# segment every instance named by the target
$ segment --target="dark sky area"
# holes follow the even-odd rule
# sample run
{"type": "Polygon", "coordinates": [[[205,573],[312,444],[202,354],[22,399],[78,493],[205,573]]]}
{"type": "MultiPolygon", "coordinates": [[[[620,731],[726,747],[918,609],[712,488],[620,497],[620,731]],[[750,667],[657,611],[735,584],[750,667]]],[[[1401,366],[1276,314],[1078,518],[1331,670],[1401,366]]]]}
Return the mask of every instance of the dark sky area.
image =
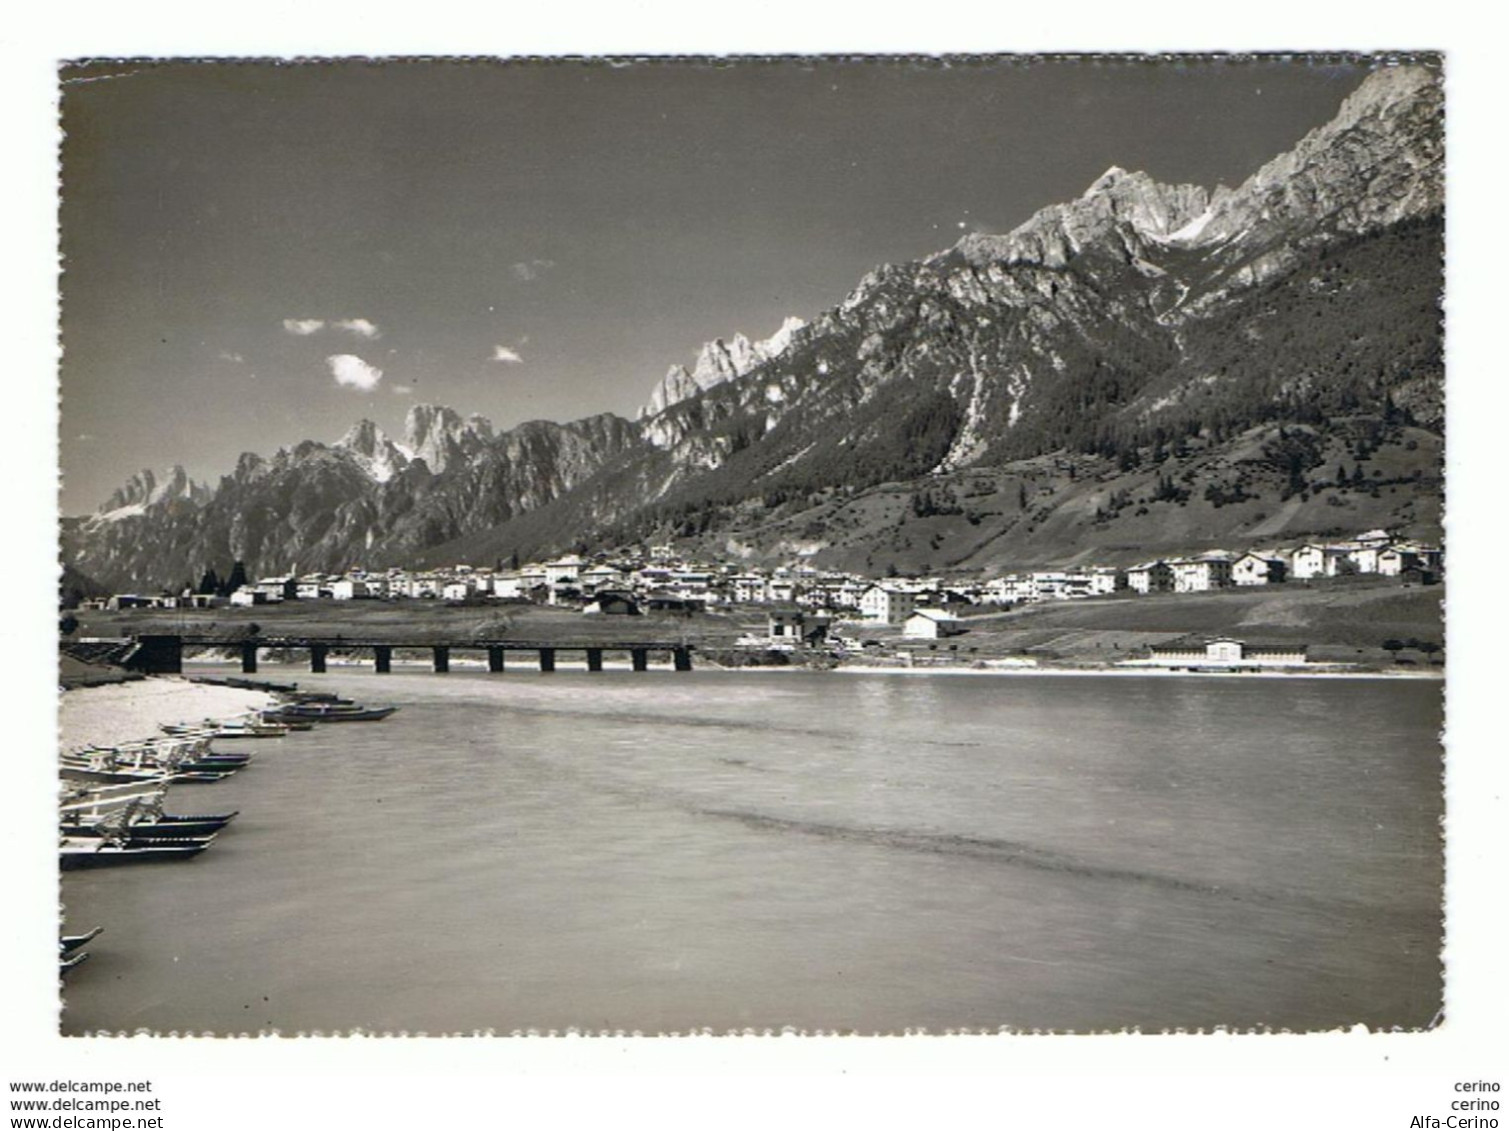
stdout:
{"type": "Polygon", "coordinates": [[[1364,74],[1357,65],[1280,62],[1075,63],[758,62],[618,64],[572,62],[107,63],[62,70],[63,513],[90,512],[135,469],[182,463],[196,479],[216,480],[244,450],[266,453],[306,438],[333,441],[362,416],[400,437],[407,407],[422,400],[488,416],[499,428],[538,418],[567,420],[607,410],[631,416],[666,370],[713,337],[768,337],[788,313],[807,318],[839,302],[869,268],[945,249],[967,230],[1008,231],[1043,206],[1077,196],[1112,163],[1171,182],[1236,184],[1332,115],[1364,74]]]}

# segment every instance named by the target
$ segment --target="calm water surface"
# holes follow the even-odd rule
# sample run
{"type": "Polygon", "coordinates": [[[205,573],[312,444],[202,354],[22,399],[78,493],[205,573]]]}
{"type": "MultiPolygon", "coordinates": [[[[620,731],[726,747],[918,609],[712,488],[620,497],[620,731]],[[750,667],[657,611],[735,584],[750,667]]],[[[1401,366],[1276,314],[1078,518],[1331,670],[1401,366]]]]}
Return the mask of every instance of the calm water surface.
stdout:
{"type": "Polygon", "coordinates": [[[332,726],[278,740],[219,744],[256,753],[254,766],[222,784],[174,787],[171,810],[243,812],[208,852],[192,862],[66,873],[61,881],[69,928],[107,927],[67,986],[63,1031],[256,1032],[587,1030],[1021,1028],[1420,1026],[1441,1004],[1440,684],[1423,681],[1215,678],[901,676],[759,672],[373,674],[354,670],[293,679],[403,708],[383,724],[332,726]]]}

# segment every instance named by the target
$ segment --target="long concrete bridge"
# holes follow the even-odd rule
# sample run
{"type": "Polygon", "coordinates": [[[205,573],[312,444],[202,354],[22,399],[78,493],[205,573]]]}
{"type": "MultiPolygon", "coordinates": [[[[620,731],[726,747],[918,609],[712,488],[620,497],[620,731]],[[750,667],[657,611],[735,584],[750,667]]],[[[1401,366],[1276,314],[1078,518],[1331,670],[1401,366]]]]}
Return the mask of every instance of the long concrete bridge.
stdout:
{"type": "Polygon", "coordinates": [[[648,671],[650,652],[669,652],[676,672],[692,670],[692,646],[682,642],[630,640],[618,641],[586,641],[466,640],[447,642],[409,642],[347,637],[283,636],[233,637],[182,635],[141,635],[132,638],[135,645],[126,664],[134,670],[159,674],[182,673],[184,646],[224,648],[240,652],[242,672],[250,674],[258,671],[258,653],[264,649],[308,651],[311,672],[324,673],[331,650],[370,649],[376,673],[390,672],[395,649],[429,651],[435,673],[449,672],[452,652],[486,653],[489,672],[504,673],[508,653],[535,653],[540,673],[554,672],[558,653],[585,652],[587,671],[602,672],[604,652],[628,653],[634,671],[648,671]]]}

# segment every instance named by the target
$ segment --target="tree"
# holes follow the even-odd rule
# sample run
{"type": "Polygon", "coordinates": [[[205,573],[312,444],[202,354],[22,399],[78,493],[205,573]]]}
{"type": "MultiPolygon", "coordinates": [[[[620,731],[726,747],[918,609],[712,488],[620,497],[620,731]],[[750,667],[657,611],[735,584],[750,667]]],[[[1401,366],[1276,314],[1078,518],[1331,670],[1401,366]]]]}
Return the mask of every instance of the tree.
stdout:
{"type": "Polygon", "coordinates": [[[221,583],[214,569],[209,567],[202,576],[197,592],[205,594],[214,594],[221,592],[221,583]]]}
{"type": "Polygon", "coordinates": [[[66,636],[70,635],[76,631],[79,625],[78,619],[70,613],[60,618],[59,625],[59,630],[62,635],[66,636]]]}
{"type": "Polygon", "coordinates": [[[225,584],[226,593],[234,592],[247,584],[247,573],[244,563],[237,559],[233,564],[230,575],[225,584]]]}

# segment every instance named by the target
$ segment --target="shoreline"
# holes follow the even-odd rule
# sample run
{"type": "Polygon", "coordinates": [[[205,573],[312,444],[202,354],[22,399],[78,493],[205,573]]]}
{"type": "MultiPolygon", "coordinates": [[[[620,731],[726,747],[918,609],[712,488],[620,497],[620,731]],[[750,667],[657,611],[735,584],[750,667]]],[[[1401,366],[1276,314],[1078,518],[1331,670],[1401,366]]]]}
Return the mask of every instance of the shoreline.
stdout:
{"type": "MultiPolygon", "coordinates": [[[[1445,670],[1385,671],[1331,669],[1310,671],[1298,670],[1193,671],[1157,668],[1054,666],[1020,662],[984,668],[959,665],[879,666],[841,663],[831,668],[814,668],[800,664],[729,666],[706,664],[695,669],[699,671],[872,675],[1006,677],[1043,677],[1048,676],[1142,678],[1194,677],[1203,678],[1422,680],[1445,682],[1445,670]]],[[[393,672],[432,673],[432,666],[427,660],[392,660],[393,672]]],[[[372,672],[371,661],[344,661],[328,659],[328,675],[342,669],[372,672]]],[[[452,672],[489,672],[485,660],[451,659],[452,672]]],[[[588,673],[585,663],[558,662],[555,673],[588,673]]],[[[186,658],[185,666],[221,667],[230,666],[226,660],[202,661],[186,658]]],[[[629,663],[604,661],[603,672],[629,672],[633,670],[629,663]]],[[[498,674],[544,674],[537,667],[518,665],[498,674]]],[[[266,663],[271,668],[307,671],[302,665],[266,663]]],[[[649,672],[672,672],[670,664],[650,667],[649,672]]]]}
{"type": "Polygon", "coordinates": [[[61,693],[58,708],[58,744],[61,751],[92,745],[113,746],[162,736],[158,726],[165,723],[196,722],[205,718],[226,719],[270,704],[269,693],[200,683],[181,676],[152,676],[130,681],[75,688],[61,693]]]}

